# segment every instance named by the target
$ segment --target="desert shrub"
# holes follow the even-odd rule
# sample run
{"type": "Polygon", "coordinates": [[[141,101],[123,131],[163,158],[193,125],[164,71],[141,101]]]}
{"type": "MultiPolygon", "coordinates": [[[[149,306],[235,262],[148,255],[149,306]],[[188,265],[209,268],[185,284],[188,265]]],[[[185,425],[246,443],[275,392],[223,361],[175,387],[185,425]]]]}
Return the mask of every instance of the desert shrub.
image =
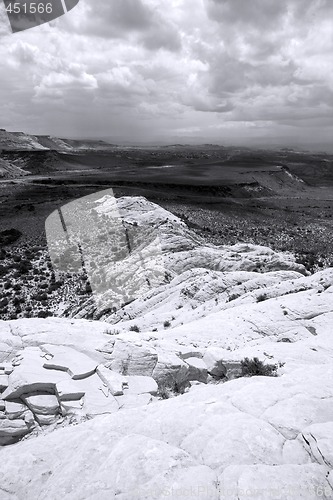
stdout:
{"type": "Polygon", "coordinates": [[[34,298],[32,299],[39,301],[46,301],[47,299],[48,298],[46,293],[38,293],[32,297],[34,298]]]}
{"type": "Polygon", "coordinates": [[[266,365],[256,357],[250,359],[246,357],[241,362],[241,376],[247,377],[256,376],[276,376],[277,365],[269,364],[266,365]]]}
{"type": "Polygon", "coordinates": [[[134,326],[131,326],[129,330],[132,331],[139,333],[140,331],[139,327],[136,325],[132,325],[134,326]]]}
{"type": "Polygon", "coordinates": [[[48,310],[44,311],[39,311],[37,317],[40,318],[46,318],[50,316],[52,316],[52,315],[51,311],[47,311],[48,310]]]}
{"type": "Polygon", "coordinates": [[[113,329],[109,328],[111,329],[107,329],[102,333],[109,335],[117,335],[121,332],[119,330],[113,329]]]}
{"type": "Polygon", "coordinates": [[[267,300],[267,298],[268,298],[266,294],[261,294],[257,296],[256,301],[259,302],[267,300]]]}
{"type": "Polygon", "coordinates": [[[7,245],[13,243],[19,239],[19,238],[22,234],[20,231],[13,228],[10,228],[12,229],[1,231],[0,234],[0,245],[7,245]]]}
{"type": "Polygon", "coordinates": [[[15,306],[18,306],[20,303],[20,297],[14,297],[13,301],[13,305],[15,306]]]}
{"type": "Polygon", "coordinates": [[[228,299],[228,302],[230,302],[240,297],[240,295],[238,294],[231,294],[228,299]]]}
{"type": "Polygon", "coordinates": [[[170,327],[171,324],[170,321],[166,320],[163,324],[165,328],[170,327]]]}
{"type": "Polygon", "coordinates": [[[157,394],[159,398],[164,399],[168,399],[171,397],[177,396],[185,393],[185,384],[180,384],[173,380],[167,380],[167,379],[158,384],[158,392],[157,394]]]}
{"type": "Polygon", "coordinates": [[[8,299],[6,298],[2,298],[4,299],[0,300],[0,307],[3,308],[8,305],[8,299]]]}

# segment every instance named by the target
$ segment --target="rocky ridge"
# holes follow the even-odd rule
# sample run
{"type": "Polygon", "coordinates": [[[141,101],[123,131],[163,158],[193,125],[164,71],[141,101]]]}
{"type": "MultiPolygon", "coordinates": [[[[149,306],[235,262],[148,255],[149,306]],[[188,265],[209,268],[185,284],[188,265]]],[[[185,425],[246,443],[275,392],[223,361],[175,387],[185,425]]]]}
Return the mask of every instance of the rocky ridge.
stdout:
{"type": "MultiPolygon", "coordinates": [[[[250,245],[236,245],[231,248],[205,246],[193,236],[191,247],[184,250],[184,238],[191,238],[186,228],[170,217],[162,226],[161,238],[164,262],[170,275],[167,281],[148,291],[106,318],[107,322],[57,318],[21,320],[0,322],[0,439],[1,443],[0,458],[4,465],[0,472],[1,499],[23,498],[119,499],[182,498],[188,496],[216,499],[275,498],[331,498],[333,494],[333,392],[332,379],[333,268],[310,275],[288,255],[278,254],[267,248],[250,245]],[[277,366],[277,377],[241,377],[241,361],[253,357],[277,366]],[[186,262],[185,270],[177,265],[181,258],[186,262]]],[[[145,214],[145,225],[152,223],[158,209],[140,199],[129,201],[121,201],[123,213],[140,203],[145,214]]]]}

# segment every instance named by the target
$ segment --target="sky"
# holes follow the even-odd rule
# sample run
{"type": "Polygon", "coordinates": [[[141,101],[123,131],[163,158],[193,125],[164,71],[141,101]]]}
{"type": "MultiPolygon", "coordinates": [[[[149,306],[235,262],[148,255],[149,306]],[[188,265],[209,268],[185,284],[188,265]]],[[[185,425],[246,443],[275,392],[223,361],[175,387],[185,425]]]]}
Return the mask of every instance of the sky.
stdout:
{"type": "Polygon", "coordinates": [[[0,0],[0,129],[64,137],[105,138],[114,142],[151,143],[210,143],[242,145],[305,146],[320,149],[333,143],[333,0],[82,0],[72,11],[50,23],[14,34],[10,31],[3,4],[0,0]]]}

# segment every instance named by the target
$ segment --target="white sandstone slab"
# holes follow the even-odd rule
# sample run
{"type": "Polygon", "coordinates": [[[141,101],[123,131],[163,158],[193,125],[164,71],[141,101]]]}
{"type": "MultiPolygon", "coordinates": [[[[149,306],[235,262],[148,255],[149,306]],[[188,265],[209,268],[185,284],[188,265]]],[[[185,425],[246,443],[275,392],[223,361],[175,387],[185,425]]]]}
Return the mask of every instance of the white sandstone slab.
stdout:
{"type": "Polygon", "coordinates": [[[47,344],[43,346],[43,350],[48,352],[54,356],[50,359],[45,360],[43,366],[47,369],[59,370],[67,372],[74,380],[85,378],[91,375],[95,372],[97,365],[96,361],[84,354],[72,348],[65,346],[58,346],[47,344]]]}

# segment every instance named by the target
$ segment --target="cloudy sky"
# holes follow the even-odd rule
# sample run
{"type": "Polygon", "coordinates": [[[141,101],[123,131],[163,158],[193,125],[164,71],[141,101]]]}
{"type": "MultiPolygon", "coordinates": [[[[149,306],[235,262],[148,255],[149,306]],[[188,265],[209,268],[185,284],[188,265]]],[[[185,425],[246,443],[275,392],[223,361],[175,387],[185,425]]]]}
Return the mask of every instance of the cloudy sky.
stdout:
{"type": "Polygon", "coordinates": [[[38,134],[49,134],[64,137],[102,137],[117,141],[142,142],[217,142],[223,144],[267,144],[286,145],[301,144],[320,147],[333,141],[333,0],[82,0],[71,12],[51,23],[12,35],[0,0],[0,74],[1,81],[0,104],[0,127],[38,134]]]}

